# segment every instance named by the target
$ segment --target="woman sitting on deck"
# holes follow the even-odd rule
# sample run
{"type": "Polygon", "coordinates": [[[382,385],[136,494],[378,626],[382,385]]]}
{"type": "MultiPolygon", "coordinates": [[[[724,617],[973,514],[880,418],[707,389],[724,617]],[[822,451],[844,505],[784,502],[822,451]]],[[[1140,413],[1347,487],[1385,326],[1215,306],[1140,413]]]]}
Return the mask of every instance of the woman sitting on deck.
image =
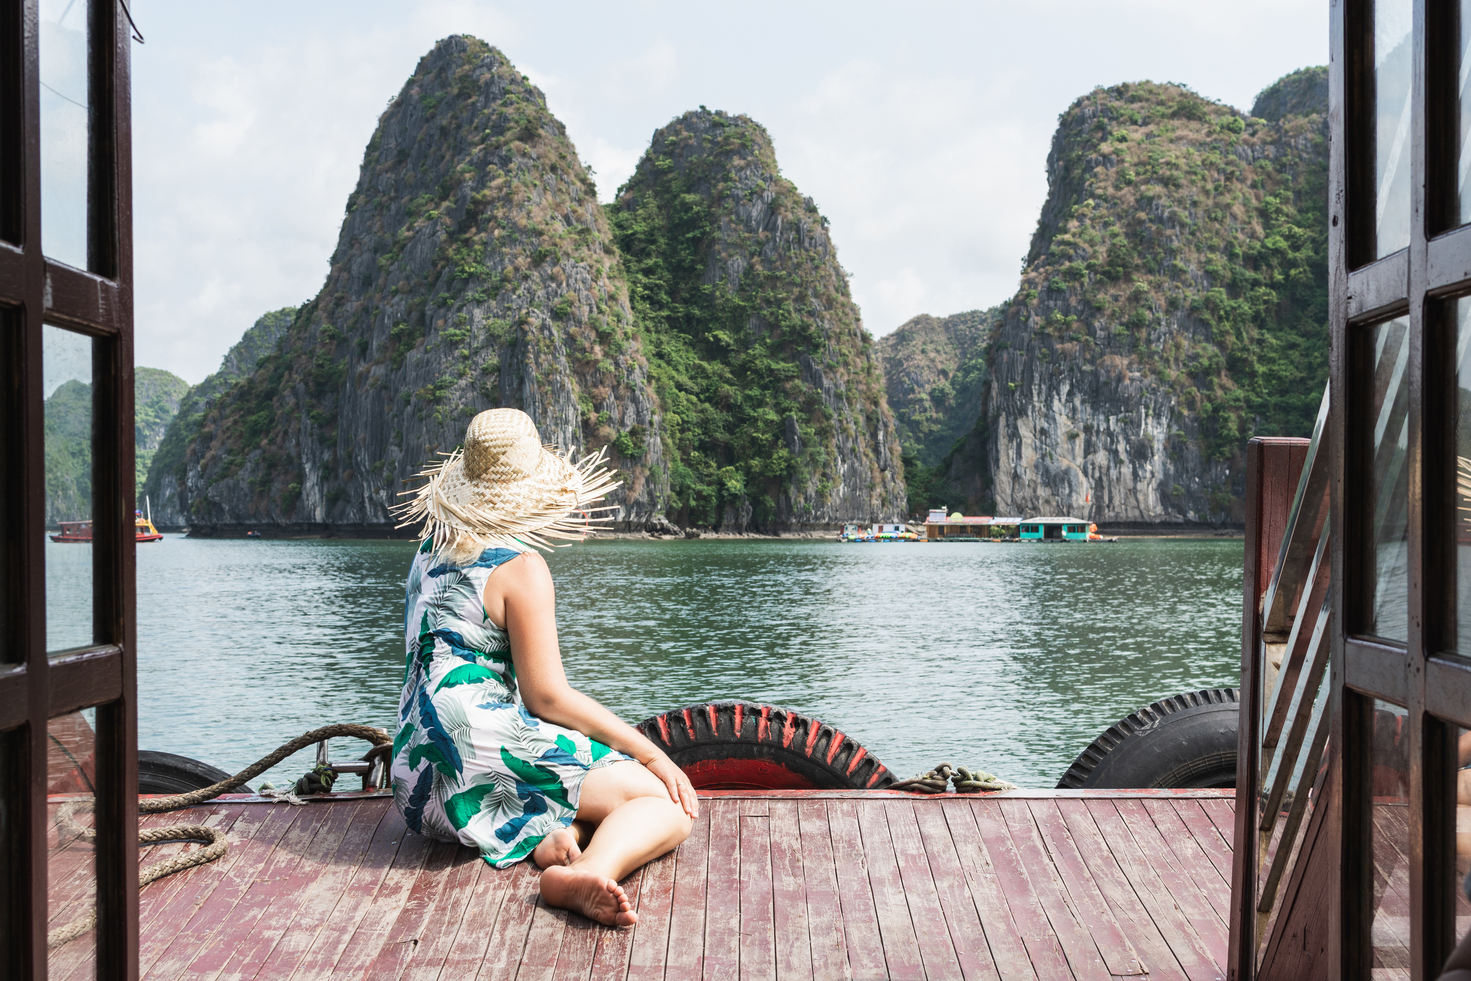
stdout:
{"type": "Polygon", "coordinates": [[[548,538],[582,538],[588,523],[586,508],[616,486],[597,456],[576,465],[543,447],[530,416],[504,407],[475,415],[467,430],[463,450],[425,473],[429,481],[400,512],[407,522],[425,520],[424,539],[408,573],[405,611],[406,668],[392,771],[395,802],[411,831],[477,848],[498,869],[530,856],[544,870],[539,883],[544,900],[610,925],[630,925],[637,918],[617,881],[676,846],[688,835],[699,805],[690,782],[660,749],[593,699],[571,688],[565,676],[558,646],[553,582],[547,564],[530,546],[544,547],[548,538]]]}

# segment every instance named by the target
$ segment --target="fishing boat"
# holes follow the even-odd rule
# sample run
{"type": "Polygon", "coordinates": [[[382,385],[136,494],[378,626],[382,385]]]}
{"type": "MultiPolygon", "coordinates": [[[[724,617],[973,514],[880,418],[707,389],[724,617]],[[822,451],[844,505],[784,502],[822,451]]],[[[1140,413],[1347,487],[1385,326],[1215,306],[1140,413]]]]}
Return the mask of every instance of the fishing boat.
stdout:
{"type": "MultiPolygon", "coordinates": [[[[93,543],[93,522],[89,520],[81,521],[59,522],[60,532],[50,536],[51,541],[59,543],[93,543]]],[[[142,511],[135,511],[135,541],[140,543],[159,541],[164,537],[156,528],[148,517],[142,511]]]]}
{"type": "Polygon", "coordinates": [[[903,523],[885,523],[863,524],[850,522],[845,525],[837,540],[844,542],[910,542],[922,540],[913,532],[903,523]]]}

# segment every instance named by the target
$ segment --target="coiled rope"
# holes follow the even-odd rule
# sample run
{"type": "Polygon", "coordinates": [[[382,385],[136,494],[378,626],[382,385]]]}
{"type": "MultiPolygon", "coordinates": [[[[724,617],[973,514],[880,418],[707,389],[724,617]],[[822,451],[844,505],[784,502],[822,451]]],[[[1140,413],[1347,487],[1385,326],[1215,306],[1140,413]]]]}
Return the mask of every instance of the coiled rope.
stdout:
{"type": "Polygon", "coordinates": [[[956,793],[968,793],[991,792],[1016,789],[1015,785],[983,770],[971,770],[963,766],[956,767],[947,762],[940,764],[935,768],[905,780],[895,782],[884,789],[929,794],[944,794],[953,780],[956,793]]]}
{"type": "MultiPolygon", "coordinates": [[[[139,800],[139,814],[158,813],[199,804],[236,788],[307,746],[338,736],[359,738],[374,744],[364,760],[385,751],[380,747],[391,746],[391,739],[385,731],[366,725],[346,723],[331,725],[310,731],[283,745],[265,757],[231,777],[205,788],[181,794],[139,800]]],[[[139,888],[173,873],[214,861],[228,852],[228,840],[222,831],[202,825],[177,825],[159,828],[140,829],[138,836],[139,845],[172,841],[197,841],[206,846],[145,867],[139,873],[139,888]]],[[[57,812],[58,831],[76,838],[95,840],[96,831],[78,824],[74,816],[79,811],[92,809],[92,801],[67,802],[57,812]]],[[[91,912],[48,933],[48,948],[54,949],[87,932],[97,923],[95,907],[91,912]]]]}

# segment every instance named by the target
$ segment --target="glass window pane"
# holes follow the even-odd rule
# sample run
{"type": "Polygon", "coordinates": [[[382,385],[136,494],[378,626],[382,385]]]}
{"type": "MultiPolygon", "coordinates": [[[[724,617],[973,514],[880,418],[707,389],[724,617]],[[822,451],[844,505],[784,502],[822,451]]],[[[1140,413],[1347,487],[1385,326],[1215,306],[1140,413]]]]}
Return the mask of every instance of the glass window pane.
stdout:
{"type": "Polygon", "coordinates": [[[1365,421],[1369,426],[1371,472],[1370,493],[1373,557],[1369,633],[1392,640],[1407,642],[1407,499],[1408,389],[1409,319],[1401,317],[1370,328],[1374,400],[1371,414],[1365,421]]]}
{"type": "Polygon", "coordinates": [[[89,0],[39,0],[39,33],[42,249],[47,256],[82,269],[88,267],[88,233],[87,224],[90,127],[88,45],[89,0]]]}
{"type": "Polygon", "coordinates": [[[1382,257],[1407,246],[1410,238],[1410,203],[1412,60],[1411,30],[1412,18],[1412,0],[1378,0],[1374,4],[1374,66],[1375,122],[1374,126],[1376,210],[1376,257],[1382,257]]]}
{"type": "Polygon", "coordinates": [[[1455,574],[1456,604],[1456,650],[1471,656],[1471,297],[1455,300],[1456,326],[1456,360],[1455,443],[1457,458],[1455,532],[1456,554],[1455,574]]]}
{"type": "Polygon", "coordinates": [[[1458,224],[1471,223],[1471,187],[1467,184],[1471,173],[1471,113],[1471,65],[1471,0],[1460,0],[1459,18],[1458,109],[1457,178],[1458,224]]]}
{"type": "Polygon", "coordinates": [[[43,390],[45,397],[45,439],[47,651],[55,652],[93,643],[92,531],[93,433],[92,346],[91,338],[48,325],[43,327],[43,390]]]}
{"type": "Polygon", "coordinates": [[[1406,709],[1386,702],[1375,700],[1371,744],[1373,891],[1371,940],[1372,946],[1371,976],[1375,978],[1409,978],[1409,943],[1410,925],[1409,888],[1408,755],[1409,735],[1406,709]]]}
{"type": "Polygon", "coordinates": [[[89,792],[52,796],[48,795],[47,864],[47,929],[51,947],[48,956],[48,977],[53,979],[96,977],[96,876],[93,802],[89,792]]]}
{"type": "Polygon", "coordinates": [[[1471,730],[1458,729],[1456,783],[1455,856],[1455,936],[1459,941],[1471,928],[1471,896],[1465,891],[1468,887],[1467,872],[1471,870],[1471,730]]]}

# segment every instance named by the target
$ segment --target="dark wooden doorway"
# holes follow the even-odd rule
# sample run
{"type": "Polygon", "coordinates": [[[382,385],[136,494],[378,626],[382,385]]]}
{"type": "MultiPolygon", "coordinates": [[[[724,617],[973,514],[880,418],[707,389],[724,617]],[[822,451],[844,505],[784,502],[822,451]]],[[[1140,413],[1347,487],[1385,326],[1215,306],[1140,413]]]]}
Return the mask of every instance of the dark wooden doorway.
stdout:
{"type": "Polygon", "coordinates": [[[47,975],[47,784],[48,720],[84,709],[95,730],[95,845],[98,977],[137,978],[137,885],[132,258],[129,83],[130,18],[122,0],[76,0],[71,5],[9,0],[0,4],[0,377],[0,515],[0,746],[0,960],[5,978],[43,980],[47,975]],[[60,473],[55,433],[48,465],[46,398],[65,384],[85,403],[91,434],[69,444],[71,469],[60,473]],[[64,483],[73,490],[65,507],[93,521],[92,544],[52,546],[45,527],[59,519],[56,488],[64,483]]]}

